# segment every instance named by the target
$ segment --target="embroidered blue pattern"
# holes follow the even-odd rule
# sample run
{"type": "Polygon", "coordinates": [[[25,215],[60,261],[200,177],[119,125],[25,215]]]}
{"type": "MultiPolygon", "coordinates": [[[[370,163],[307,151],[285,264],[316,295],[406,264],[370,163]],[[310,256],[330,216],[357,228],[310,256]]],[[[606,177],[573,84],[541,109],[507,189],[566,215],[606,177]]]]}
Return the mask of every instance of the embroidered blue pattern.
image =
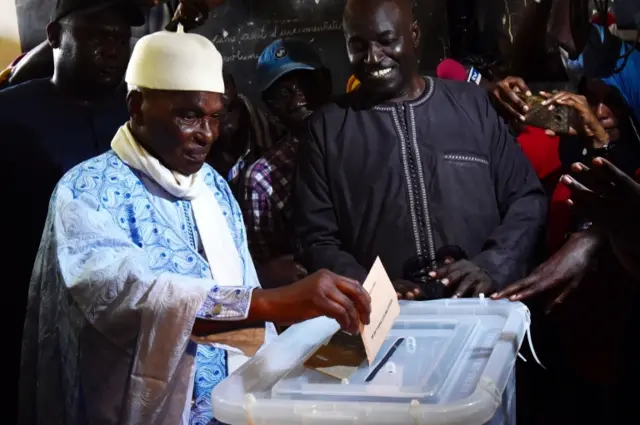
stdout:
{"type": "MultiPolygon", "coordinates": [[[[119,159],[112,150],[73,168],[58,184],[67,187],[73,194],[98,210],[107,210],[119,227],[127,233],[133,242],[148,254],[151,270],[158,275],[167,272],[197,278],[210,278],[209,265],[198,251],[194,229],[196,225],[178,226],[165,220],[151,201],[151,195],[134,172],[119,159]]],[[[217,424],[212,417],[211,400],[211,391],[227,374],[226,352],[213,347],[197,345],[196,368],[190,424],[195,425],[217,424]]],[[[244,271],[243,287],[256,287],[258,282],[246,245],[246,237],[241,213],[225,180],[206,164],[206,182],[214,193],[230,228],[237,248],[241,255],[244,271]]],[[[199,314],[201,317],[219,320],[239,318],[248,307],[251,291],[215,286],[211,291],[199,314]]],[[[176,200],[176,204],[182,202],[188,224],[191,222],[191,208],[188,202],[176,200]]]]}

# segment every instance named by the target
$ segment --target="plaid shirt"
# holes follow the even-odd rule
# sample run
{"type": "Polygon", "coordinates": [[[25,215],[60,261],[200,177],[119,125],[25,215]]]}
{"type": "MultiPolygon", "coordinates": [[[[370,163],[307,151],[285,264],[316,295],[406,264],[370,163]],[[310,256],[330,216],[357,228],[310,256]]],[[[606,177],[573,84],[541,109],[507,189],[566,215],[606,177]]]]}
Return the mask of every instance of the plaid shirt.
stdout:
{"type": "Polygon", "coordinates": [[[239,200],[246,226],[249,247],[252,257],[257,264],[291,252],[289,233],[289,223],[291,216],[290,198],[296,163],[299,142],[291,134],[287,134],[279,143],[249,167],[240,185],[240,195],[239,200]]]}

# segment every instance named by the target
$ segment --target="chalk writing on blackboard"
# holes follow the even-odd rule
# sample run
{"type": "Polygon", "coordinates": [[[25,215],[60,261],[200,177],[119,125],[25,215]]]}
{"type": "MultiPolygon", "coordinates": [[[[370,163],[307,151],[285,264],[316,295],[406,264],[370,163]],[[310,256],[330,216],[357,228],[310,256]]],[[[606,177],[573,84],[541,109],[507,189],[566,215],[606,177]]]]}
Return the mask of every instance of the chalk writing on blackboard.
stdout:
{"type": "Polygon", "coordinates": [[[240,28],[232,29],[227,30],[223,28],[220,32],[212,37],[213,43],[222,48],[223,58],[225,62],[236,61],[248,61],[257,59],[260,52],[255,52],[252,48],[256,46],[256,42],[264,41],[268,42],[277,38],[291,37],[311,35],[321,33],[342,32],[342,22],[338,20],[329,20],[310,25],[300,25],[294,20],[283,20],[281,21],[265,21],[259,25],[249,22],[240,28]]]}
{"type": "MultiPolygon", "coordinates": [[[[324,63],[331,71],[335,94],[342,94],[352,71],[346,49],[346,45],[342,27],[342,16],[346,0],[236,0],[224,2],[213,11],[206,24],[193,31],[213,41],[224,59],[225,70],[234,75],[238,91],[246,95],[255,102],[260,102],[261,97],[260,88],[256,82],[256,63],[261,52],[275,39],[290,37],[300,38],[311,43],[321,56],[324,63]]],[[[422,70],[434,69],[446,53],[448,46],[447,13],[447,0],[412,0],[417,7],[416,16],[422,28],[420,53],[422,70]]],[[[24,1],[46,1],[50,2],[54,0],[19,0],[24,1]]]]}
{"type": "Polygon", "coordinates": [[[245,54],[239,51],[235,51],[237,52],[234,52],[230,55],[223,55],[223,62],[242,61],[257,60],[260,56],[256,54],[245,54]]]}
{"type": "Polygon", "coordinates": [[[331,21],[325,21],[321,24],[309,26],[295,26],[283,25],[279,22],[270,23],[266,22],[262,25],[258,27],[249,26],[248,30],[234,34],[228,33],[224,28],[221,33],[214,36],[212,40],[216,45],[221,44],[232,44],[241,41],[249,41],[271,39],[294,36],[300,34],[309,34],[333,31],[342,31],[342,22],[335,20],[331,21]]]}
{"type": "Polygon", "coordinates": [[[278,31],[278,37],[287,37],[296,35],[301,34],[307,34],[323,32],[334,31],[342,31],[342,23],[338,21],[334,20],[332,21],[324,21],[322,24],[313,26],[301,27],[283,28],[278,31]]]}

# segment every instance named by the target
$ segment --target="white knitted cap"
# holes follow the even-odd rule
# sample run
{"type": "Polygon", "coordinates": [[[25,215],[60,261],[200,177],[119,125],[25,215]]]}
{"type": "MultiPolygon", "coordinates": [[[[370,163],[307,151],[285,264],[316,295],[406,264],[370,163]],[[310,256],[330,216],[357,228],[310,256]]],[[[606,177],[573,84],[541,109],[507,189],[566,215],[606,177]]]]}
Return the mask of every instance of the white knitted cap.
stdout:
{"type": "Polygon", "coordinates": [[[181,91],[195,91],[219,93],[224,93],[225,89],[222,75],[223,60],[221,55],[211,41],[199,34],[184,33],[180,25],[177,33],[161,31],[143,37],[136,43],[129,62],[125,78],[127,84],[143,88],[160,90],[181,91]]]}

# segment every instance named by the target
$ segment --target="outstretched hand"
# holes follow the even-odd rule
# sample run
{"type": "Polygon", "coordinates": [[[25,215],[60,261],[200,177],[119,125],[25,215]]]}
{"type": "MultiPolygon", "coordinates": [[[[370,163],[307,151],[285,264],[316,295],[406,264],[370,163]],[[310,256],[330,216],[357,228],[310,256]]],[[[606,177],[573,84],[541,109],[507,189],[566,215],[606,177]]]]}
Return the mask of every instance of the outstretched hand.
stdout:
{"type": "Polygon", "coordinates": [[[547,312],[551,311],[555,306],[563,302],[574,289],[578,286],[585,276],[603,238],[594,228],[574,234],[563,247],[537,268],[527,277],[511,285],[492,296],[493,300],[507,298],[512,301],[523,301],[554,290],[562,291],[546,308],[547,312]]]}
{"type": "MultiPolygon", "coordinates": [[[[608,134],[591,108],[587,100],[584,96],[568,92],[562,91],[560,92],[552,93],[540,92],[540,96],[546,99],[541,105],[548,106],[551,110],[557,106],[566,106],[576,111],[573,122],[570,122],[569,134],[574,135],[581,135],[589,137],[593,139],[593,148],[601,148],[607,145],[610,140],[608,134]]],[[[550,136],[557,135],[551,130],[546,130],[545,133],[550,136]]]]}
{"type": "Polygon", "coordinates": [[[568,186],[572,193],[569,203],[582,210],[596,224],[604,231],[613,249],[621,263],[628,271],[636,276],[640,276],[640,225],[638,221],[640,214],[640,184],[604,158],[594,158],[591,168],[581,163],[572,164],[572,176],[566,175],[562,177],[563,183],[568,186]]]}
{"type": "Polygon", "coordinates": [[[524,115],[529,111],[528,105],[524,102],[519,94],[523,94],[530,97],[532,94],[523,79],[513,76],[509,76],[497,83],[491,93],[492,97],[497,103],[498,108],[510,119],[516,119],[522,122],[526,120],[524,115]]]}

